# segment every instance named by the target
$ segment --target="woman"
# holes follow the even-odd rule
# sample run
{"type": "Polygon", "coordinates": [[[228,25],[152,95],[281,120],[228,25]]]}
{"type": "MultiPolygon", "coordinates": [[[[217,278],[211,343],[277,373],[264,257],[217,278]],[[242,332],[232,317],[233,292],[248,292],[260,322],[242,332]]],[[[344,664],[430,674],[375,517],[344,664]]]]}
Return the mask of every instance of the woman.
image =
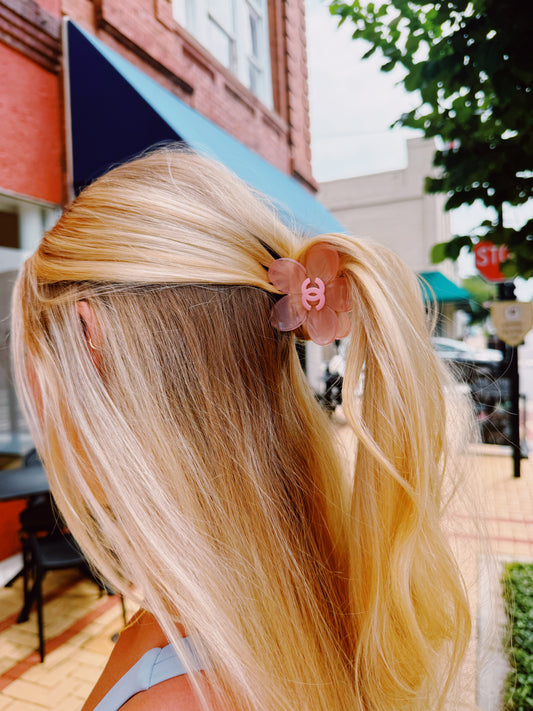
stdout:
{"type": "Polygon", "coordinates": [[[124,634],[85,709],[209,709],[269,711],[377,711],[442,709],[469,636],[469,614],[461,580],[441,529],[442,487],[447,459],[443,370],[432,350],[418,281],[395,255],[378,244],[337,233],[305,239],[280,222],[265,200],[220,166],[188,151],[163,149],[116,168],[83,190],[22,269],[14,299],[15,358],[19,385],[55,497],[72,532],[102,575],[123,595],[137,594],[144,610],[124,634]],[[358,440],[354,473],[343,472],[332,426],[310,393],[296,354],[294,336],[327,343],[351,330],[343,392],[344,412],[358,440]],[[130,686],[131,667],[153,674],[153,648],[173,659],[168,677],[130,686]],[[355,396],[363,366],[365,371],[363,397],[355,396]],[[109,700],[124,677],[122,696],[109,700]]]}

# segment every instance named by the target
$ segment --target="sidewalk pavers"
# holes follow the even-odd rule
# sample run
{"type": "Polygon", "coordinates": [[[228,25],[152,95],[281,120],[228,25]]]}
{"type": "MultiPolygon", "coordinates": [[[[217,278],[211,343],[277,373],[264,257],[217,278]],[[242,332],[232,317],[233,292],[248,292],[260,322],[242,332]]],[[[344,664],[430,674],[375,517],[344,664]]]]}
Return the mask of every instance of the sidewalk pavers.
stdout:
{"type": "Polygon", "coordinates": [[[502,449],[492,446],[475,447],[462,461],[465,484],[451,507],[447,523],[450,534],[450,540],[466,584],[471,604],[474,628],[471,644],[465,665],[465,679],[469,682],[464,691],[465,702],[472,704],[476,701],[483,711],[498,711],[502,708],[501,693],[507,670],[507,664],[503,650],[503,640],[506,622],[501,595],[500,581],[503,571],[503,562],[507,560],[533,561],[533,460],[522,460],[521,478],[513,478],[513,462],[510,454],[500,455],[502,449]]]}
{"type": "MultiPolygon", "coordinates": [[[[46,657],[41,664],[37,649],[38,641],[35,611],[27,622],[16,625],[16,615],[22,604],[22,592],[20,580],[12,588],[0,590],[0,711],[34,711],[46,709],[57,711],[77,711],[82,705],[101,672],[113,647],[113,639],[123,626],[122,613],[119,598],[102,595],[94,583],[82,577],[75,570],[48,574],[45,579],[45,623],[46,657]]],[[[135,608],[128,606],[129,615],[135,608]]]]}

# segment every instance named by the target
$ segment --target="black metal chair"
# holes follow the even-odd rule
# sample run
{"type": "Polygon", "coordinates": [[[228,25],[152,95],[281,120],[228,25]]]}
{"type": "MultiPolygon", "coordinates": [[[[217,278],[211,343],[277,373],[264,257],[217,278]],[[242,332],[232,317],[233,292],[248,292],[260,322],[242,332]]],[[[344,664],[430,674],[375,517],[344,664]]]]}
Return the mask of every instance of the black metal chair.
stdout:
{"type": "MultiPolygon", "coordinates": [[[[80,567],[98,585],[101,591],[110,594],[115,594],[105,583],[95,578],[84,556],[63,521],[50,493],[31,497],[28,501],[27,505],[19,516],[21,527],[18,534],[22,543],[23,569],[5,585],[10,586],[22,573],[24,584],[24,604],[17,620],[18,624],[27,621],[35,603],[37,610],[40,658],[44,662],[45,650],[42,585],[45,575],[49,571],[80,567]]],[[[40,461],[34,450],[25,459],[24,466],[32,466],[40,461]]],[[[125,625],[126,611],[123,597],[121,595],[122,613],[125,625]]]]}
{"type": "MultiPolygon", "coordinates": [[[[94,576],[84,556],[72,535],[59,527],[56,531],[42,537],[30,534],[25,541],[25,576],[24,606],[16,622],[23,622],[27,620],[35,603],[37,611],[39,642],[39,651],[42,663],[45,656],[43,605],[42,585],[46,572],[71,568],[79,568],[99,586],[101,593],[116,594],[104,582],[94,576]]],[[[126,612],[124,598],[120,596],[124,624],[126,624],[126,612]]]]}
{"type": "Polygon", "coordinates": [[[40,659],[44,662],[45,652],[42,586],[46,573],[53,570],[59,570],[78,567],[87,567],[85,558],[77,546],[72,536],[59,530],[42,538],[30,534],[24,543],[25,551],[25,578],[24,606],[17,620],[20,623],[27,620],[35,602],[37,610],[40,659]]]}
{"type": "MultiPolygon", "coordinates": [[[[28,583],[27,579],[28,567],[25,557],[27,552],[25,541],[30,535],[45,535],[54,532],[57,528],[60,517],[49,491],[47,492],[28,496],[25,507],[19,514],[20,527],[19,532],[19,537],[22,546],[23,566],[4,586],[10,588],[19,577],[24,576],[24,585],[25,599],[28,583]]],[[[32,449],[24,456],[23,468],[17,472],[19,477],[26,475],[27,468],[31,467],[42,466],[36,450],[32,449]]]]}

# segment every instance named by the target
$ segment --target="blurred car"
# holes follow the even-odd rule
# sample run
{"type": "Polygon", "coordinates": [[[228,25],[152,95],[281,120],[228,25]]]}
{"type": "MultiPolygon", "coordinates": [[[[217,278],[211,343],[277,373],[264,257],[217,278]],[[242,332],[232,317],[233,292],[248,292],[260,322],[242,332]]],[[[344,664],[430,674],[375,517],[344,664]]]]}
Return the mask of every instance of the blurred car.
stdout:
{"type": "Polygon", "coordinates": [[[481,363],[488,363],[497,364],[501,362],[503,358],[502,352],[493,348],[475,349],[462,341],[441,337],[432,337],[433,345],[438,354],[444,359],[448,359],[481,363]]]}
{"type": "Polygon", "coordinates": [[[490,348],[475,349],[462,341],[441,337],[432,337],[433,346],[438,355],[447,362],[455,366],[455,370],[464,378],[469,381],[480,375],[487,374],[493,376],[498,375],[501,364],[503,360],[503,355],[501,351],[490,348]]]}

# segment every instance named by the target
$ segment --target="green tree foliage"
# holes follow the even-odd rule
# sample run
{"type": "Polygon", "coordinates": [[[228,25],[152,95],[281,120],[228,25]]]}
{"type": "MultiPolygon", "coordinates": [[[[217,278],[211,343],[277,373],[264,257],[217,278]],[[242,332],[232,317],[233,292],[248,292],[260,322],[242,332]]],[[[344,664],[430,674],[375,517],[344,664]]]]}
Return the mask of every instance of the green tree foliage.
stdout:
{"type": "Polygon", "coordinates": [[[423,130],[425,137],[441,137],[444,148],[436,152],[434,163],[440,170],[439,177],[426,179],[426,189],[432,193],[447,192],[446,209],[452,209],[479,200],[495,210],[494,219],[485,221],[473,235],[458,235],[450,242],[437,245],[432,254],[433,261],[457,257],[463,247],[471,248],[480,239],[507,245],[513,257],[503,266],[507,275],[533,276],[533,219],[518,229],[503,227],[503,205],[519,206],[527,202],[533,194],[533,64],[531,51],[533,19],[533,3],[519,0],[440,0],[431,3],[418,0],[356,0],[352,3],[330,2],[330,12],[339,18],[339,23],[352,22],[353,38],[365,40],[371,45],[363,58],[368,58],[379,50],[383,59],[381,70],[388,72],[398,66],[404,70],[403,85],[407,91],[420,93],[420,106],[398,118],[397,125],[423,130]]]}
{"type": "Polygon", "coordinates": [[[497,288],[495,284],[489,284],[479,276],[474,276],[463,279],[461,286],[470,294],[471,298],[467,304],[461,307],[470,317],[470,324],[481,323],[485,321],[490,315],[489,309],[485,307],[485,303],[497,300],[497,288]]]}

